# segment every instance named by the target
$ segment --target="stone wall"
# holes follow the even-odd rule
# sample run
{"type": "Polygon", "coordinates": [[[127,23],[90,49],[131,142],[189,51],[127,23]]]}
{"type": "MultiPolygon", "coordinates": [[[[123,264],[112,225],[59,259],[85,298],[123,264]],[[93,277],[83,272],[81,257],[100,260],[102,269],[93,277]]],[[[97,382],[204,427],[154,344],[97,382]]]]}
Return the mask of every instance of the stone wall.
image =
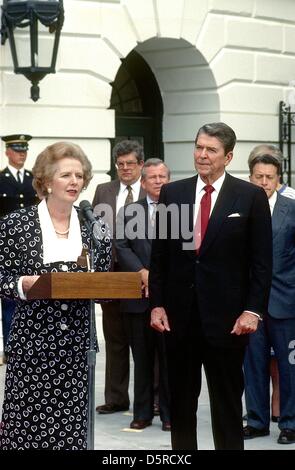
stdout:
{"type": "MultiPolygon", "coordinates": [[[[84,197],[91,199],[96,184],[108,178],[105,172],[109,169],[110,139],[115,136],[114,112],[108,109],[113,81],[123,58],[134,48],[144,57],[151,67],[159,84],[163,99],[164,109],[163,135],[166,160],[173,170],[173,178],[184,177],[192,172],[192,144],[197,128],[205,122],[216,119],[225,121],[236,130],[238,141],[235,158],[228,170],[243,177],[247,175],[247,153],[258,142],[278,142],[278,101],[286,99],[289,80],[294,79],[295,61],[295,9],[293,0],[194,0],[131,0],[111,1],[65,0],[65,20],[59,51],[56,75],[47,76],[41,83],[41,99],[35,104],[29,98],[29,83],[24,77],[13,74],[8,43],[0,48],[0,134],[19,132],[31,133],[34,137],[30,145],[29,166],[43,146],[60,139],[69,139],[81,144],[91,159],[95,170],[95,177],[84,197]]],[[[1,165],[5,165],[5,157],[1,157],[1,165]]]]}

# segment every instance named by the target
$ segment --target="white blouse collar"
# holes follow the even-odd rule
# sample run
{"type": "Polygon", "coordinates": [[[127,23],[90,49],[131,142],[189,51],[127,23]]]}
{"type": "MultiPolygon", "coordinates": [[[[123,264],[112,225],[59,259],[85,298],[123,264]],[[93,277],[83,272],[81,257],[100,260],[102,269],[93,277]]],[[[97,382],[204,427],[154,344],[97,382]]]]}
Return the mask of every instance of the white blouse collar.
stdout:
{"type": "Polygon", "coordinates": [[[77,212],[75,208],[72,206],[68,238],[64,239],[58,238],[53,225],[47,206],[46,200],[44,199],[38,204],[38,213],[41,227],[43,242],[43,262],[45,264],[63,261],[77,261],[77,258],[81,255],[82,249],[82,241],[81,230],[77,212]]]}

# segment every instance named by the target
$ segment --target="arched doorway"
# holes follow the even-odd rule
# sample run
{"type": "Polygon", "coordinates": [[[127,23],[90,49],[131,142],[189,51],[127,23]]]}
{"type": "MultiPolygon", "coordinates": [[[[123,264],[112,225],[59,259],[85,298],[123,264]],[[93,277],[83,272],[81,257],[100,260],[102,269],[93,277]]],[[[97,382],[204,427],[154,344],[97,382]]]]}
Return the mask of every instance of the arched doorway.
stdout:
{"type": "MultiPolygon", "coordinates": [[[[115,132],[116,136],[112,143],[112,147],[119,141],[125,139],[134,139],[139,141],[143,145],[146,158],[154,157],[163,158],[162,128],[163,110],[162,100],[158,84],[150,67],[140,54],[133,50],[122,62],[112,86],[112,91],[110,108],[115,110],[115,132]]],[[[114,179],[116,172],[111,158],[111,167],[110,174],[114,179]]]]}

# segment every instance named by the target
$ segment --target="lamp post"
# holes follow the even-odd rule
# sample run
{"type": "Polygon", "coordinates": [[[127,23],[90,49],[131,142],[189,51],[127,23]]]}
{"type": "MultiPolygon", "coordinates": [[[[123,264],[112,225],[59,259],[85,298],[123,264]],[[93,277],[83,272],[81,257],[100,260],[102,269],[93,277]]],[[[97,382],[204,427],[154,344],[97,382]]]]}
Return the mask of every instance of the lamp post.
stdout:
{"type": "Polygon", "coordinates": [[[45,77],[48,73],[55,73],[55,68],[60,35],[64,20],[64,15],[63,0],[3,0],[1,24],[1,44],[4,45],[7,39],[9,39],[15,74],[23,74],[32,83],[31,92],[31,99],[36,102],[39,98],[39,81],[45,77]]]}

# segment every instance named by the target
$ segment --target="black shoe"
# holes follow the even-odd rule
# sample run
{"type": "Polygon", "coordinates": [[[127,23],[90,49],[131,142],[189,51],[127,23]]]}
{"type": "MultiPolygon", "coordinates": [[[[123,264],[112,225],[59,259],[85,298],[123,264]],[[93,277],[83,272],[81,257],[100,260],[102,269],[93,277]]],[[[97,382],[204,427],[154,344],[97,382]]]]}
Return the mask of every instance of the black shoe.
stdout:
{"type": "Polygon", "coordinates": [[[111,404],[103,404],[105,405],[100,405],[96,407],[96,411],[100,414],[109,414],[122,411],[127,411],[129,410],[129,406],[127,404],[126,406],[111,404]]]}
{"type": "Polygon", "coordinates": [[[277,423],[279,422],[280,416],[276,416],[272,415],[271,420],[272,422],[277,423]]]}
{"type": "Polygon", "coordinates": [[[289,429],[283,429],[280,433],[279,437],[277,441],[280,444],[290,444],[295,443],[295,430],[289,429]]]}
{"type": "Polygon", "coordinates": [[[244,440],[253,439],[253,438],[266,436],[270,434],[270,431],[267,429],[266,428],[258,429],[248,425],[243,428],[243,434],[244,440]]]}
{"type": "Polygon", "coordinates": [[[162,431],[171,431],[171,426],[170,422],[162,422],[162,431]]]}
{"type": "Polygon", "coordinates": [[[141,430],[147,427],[152,425],[152,421],[150,420],[142,420],[138,419],[140,420],[133,420],[130,424],[130,428],[132,429],[141,430]]]}

